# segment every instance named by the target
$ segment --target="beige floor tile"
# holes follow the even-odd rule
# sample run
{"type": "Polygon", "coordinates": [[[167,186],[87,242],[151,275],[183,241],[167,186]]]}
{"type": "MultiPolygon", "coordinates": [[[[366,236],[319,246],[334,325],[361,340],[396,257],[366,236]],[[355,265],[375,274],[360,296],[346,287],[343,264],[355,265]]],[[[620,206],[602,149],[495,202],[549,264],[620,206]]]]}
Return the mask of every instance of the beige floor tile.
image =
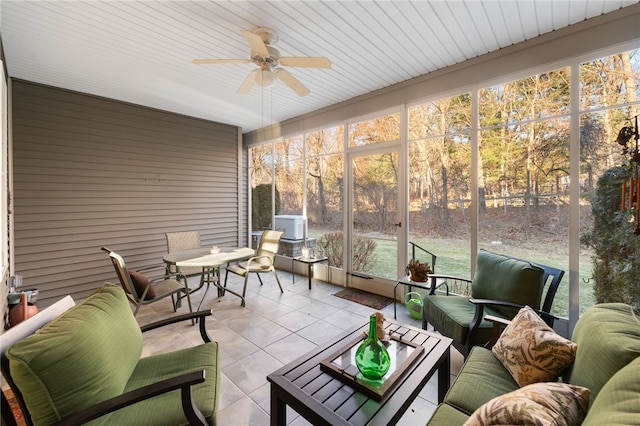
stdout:
{"type": "Polygon", "coordinates": [[[401,418],[398,423],[399,426],[412,426],[425,425],[433,414],[437,406],[437,405],[418,396],[412,403],[405,413],[401,418]]]}
{"type": "Polygon", "coordinates": [[[255,295],[255,297],[252,297],[250,306],[248,307],[251,311],[259,314],[267,318],[273,319],[297,310],[293,307],[287,306],[265,297],[259,295],[255,295]]]}
{"type": "Polygon", "coordinates": [[[323,302],[319,300],[313,300],[311,303],[305,306],[301,307],[298,311],[313,316],[314,318],[321,319],[325,318],[326,316],[339,310],[339,308],[328,304],[323,302]]]}
{"type": "Polygon", "coordinates": [[[217,422],[219,425],[230,426],[248,426],[269,425],[270,420],[268,413],[258,406],[252,399],[247,396],[245,396],[233,404],[219,411],[217,418],[217,422]]]}
{"type": "Polygon", "coordinates": [[[218,409],[221,411],[239,401],[247,395],[232,382],[225,374],[221,373],[220,378],[220,392],[219,405],[218,409]]]}
{"type": "Polygon", "coordinates": [[[318,321],[318,318],[314,317],[309,314],[305,313],[301,311],[293,311],[284,315],[274,319],[274,322],[280,325],[293,332],[296,332],[305,327],[313,323],[318,321]]]}
{"type": "Polygon", "coordinates": [[[298,331],[297,334],[318,345],[322,344],[335,336],[340,334],[345,331],[341,328],[323,320],[320,320],[298,331]]]}
{"type": "Polygon", "coordinates": [[[311,303],[312,301],[309,297],[298,294],[285,289],[285,293],[274,295],[276,296],[273,300],[277,301],[277,302],[295,309],[299,309],[311,303]]]}
{"type": "Polygon", "coordinates": [[[252,321],[247,322],[244,317],[241,321],[232,321],[229,323],[229,327],[236,331],[236,332],[249,341],[259,347],[262,348],[280,340],[292,333],[291,331],[286,328],[281,326],[276,323],[258,315],[250,315],[252,321]]]}
{"type": "Polygon", "coordinates": [[[329,315],[324,320],[344,330],[351,329],[356,327],[361,326],[368,322],[368,315],[357,314],[343,309],[344,310],[339,310],[329,315]]]}
{"type": "MultiPolygon", "coordinates": [[[[269,274],[262,274],[264,285],[261,286],[255,275],[250,278],[246,298],[246,307],[241,307],[239,297],[228,293],[219,298],[216,288],[211,288],[205,296],[203,288],[191,296],[194,309],[202,300],[202,309],[211,309],[213,314],[205,319],[207,333],[211,339],[219,343],[221,376],[218,423],[225,425],[269,425],[270,387],[266,376],[288,362],[349,329],[366,324],[368,316],[377,310],[333,296],[341,287],[314,280],[310,291],[305,277],[297,275],[293,284],[290,273],[278,272],[285,293],[280,292],[274,277],[269,274]]],[[[198,344],[202,341],[198,327],[187,322],[144,334],[143,356],[198,344]]],[[[421,392],[399,423],[404,426],[426,423],[436,406],[437,394],[437,372],[421,392]]],[[[189,311],[185,300],[175,314],[170,298],[141,308],[137,316],[138,322],[143,324],[189,311]]],[[[421,321],[411,317],[403,305],[397,304],[397,321],[421,328],[421,321]]],[[[307,426],[311,424],[288,407],[286,420],[290,426],[307,426]]],[[[453,348],[451,356],[452,379],[458,373],[463,362],[462,356],[453,348]]],[[[242,278],[229,274],[228,287],[242,292],[242,278]]],[[[381,310],[387,319],[393,319],[393,304],[381,310]]],[[[190,278],[190,286],[197,287],[197,278],[190,278]]]]}
{"type": "Polygon", "coordinates": [[[239,340],[227,342],[223,347],[221,342],[221,348],[220,363],[222,369],[229,365],[237,362],[237,360],[246,358],[256,353],[260,353],[260,348],[254,345],[245,339],[241,338],[239,340]]]}
{"type": "Polygon", "coordinates": [[[264,351],[268,353],[276,359],[284,364],[292,361],[318,346],[316,344],[296,334],[292,334],[272,344],[265,347],[264,351]]]}
{"type": "MultiPolygon", "coordinates": [[[[270,413],[270,384],[267,383],[259,388],[255,391],[249,394],[249,397],[257,404],[267,413],[270,413]]],[[[294,410],[287,406],[287,410],[286,415],[287,423],[290,424],[298,419],[304,419],[294,410]]]]}
{"type": "Polygon", "coordinates": [[[248,356],[240,359],[228,365],[222,367],[221,371],[239,388],[244,392],[248,394],[254,391],[267,382],[266,376],[284,365],[284,364],[264,351],[258,351],[248,356]]]}

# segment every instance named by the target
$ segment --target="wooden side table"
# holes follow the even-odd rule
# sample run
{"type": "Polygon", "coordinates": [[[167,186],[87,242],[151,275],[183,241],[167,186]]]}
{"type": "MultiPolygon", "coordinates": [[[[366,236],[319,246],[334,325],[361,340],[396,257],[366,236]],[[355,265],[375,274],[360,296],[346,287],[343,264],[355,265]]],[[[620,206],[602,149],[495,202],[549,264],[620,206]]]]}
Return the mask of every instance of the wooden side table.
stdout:
{"type": "Polygon", "coordinates": [[[313,270],[313,265],[323,262],[327,262],[328,266],[328,257],[315,257],[311,258],[311,257],[307,258],[300,256],[292,258],[292,283],[296,282],[295,281],[295,273],[294,262],[299,262],[308,265],[308,286],[310,290],[312,288],[313,270]]]}

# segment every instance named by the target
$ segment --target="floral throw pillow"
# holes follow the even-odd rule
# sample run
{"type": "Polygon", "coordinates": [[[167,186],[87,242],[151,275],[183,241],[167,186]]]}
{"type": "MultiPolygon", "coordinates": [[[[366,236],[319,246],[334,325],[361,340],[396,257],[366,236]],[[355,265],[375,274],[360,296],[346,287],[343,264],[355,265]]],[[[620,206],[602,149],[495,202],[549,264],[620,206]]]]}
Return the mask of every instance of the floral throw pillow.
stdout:
{"type": "Polygon", "coordinates": [[[544,382],[526,386],[507,394],[495,398],[478,408],[464,424],[464,426],[515,425],[538,425],[545,424],[563,426],[580,425],[584,419],[588,410],[590,391],[584,387],[555,382],[544,382]]]}
{"type": "Polygon", "coordinates": [[[532,308],[524,306],[505,329],[492,349],[494,355],[510,373],[520,387],[535,383],[546,381],[556,381],[558,376],[574,361],[577,345],[573,342],[559,335],[540,318],[532,308]]]}

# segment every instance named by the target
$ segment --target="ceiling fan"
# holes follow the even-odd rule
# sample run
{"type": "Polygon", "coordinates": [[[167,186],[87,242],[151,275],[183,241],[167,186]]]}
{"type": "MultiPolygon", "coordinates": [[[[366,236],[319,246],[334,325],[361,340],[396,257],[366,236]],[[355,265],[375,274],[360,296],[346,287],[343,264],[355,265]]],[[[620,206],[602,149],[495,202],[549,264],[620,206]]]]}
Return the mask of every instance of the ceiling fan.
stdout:
{"type": "Polygon", "coordinates": [[[331,62],[326,57],[287,57],[281,56],[279,51],[271,45],[278,41],[278,35],[271,29],[259,27],[252,31],[242,30],[241,32],[251,48],[251,59],[194,59],[191,63],[198,64],[250,63],[256,64],[259,68],[252,70],[239,88],[238,93],[248,93],[256,83],[265,88],[272,87],[279,79],[299,95],[304,97],[310,93],[308,88],[281,66],[313,68],[331,68],[331,62]]]}

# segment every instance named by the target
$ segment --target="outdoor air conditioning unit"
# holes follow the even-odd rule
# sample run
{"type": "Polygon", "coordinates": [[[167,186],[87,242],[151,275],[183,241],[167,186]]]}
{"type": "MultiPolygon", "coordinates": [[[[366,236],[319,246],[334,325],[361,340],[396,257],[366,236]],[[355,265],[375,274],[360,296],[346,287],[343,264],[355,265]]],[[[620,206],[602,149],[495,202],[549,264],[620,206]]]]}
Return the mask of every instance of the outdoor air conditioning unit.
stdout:
{"type": "Polygon", "coordinates": [[[303,216],[293,215],[275,215],[275,229],[279,231],[283,231],[285,233],[282,236],[283,239],[292,240],[302,240],[304,237],[304,220],[303,216]]]}

